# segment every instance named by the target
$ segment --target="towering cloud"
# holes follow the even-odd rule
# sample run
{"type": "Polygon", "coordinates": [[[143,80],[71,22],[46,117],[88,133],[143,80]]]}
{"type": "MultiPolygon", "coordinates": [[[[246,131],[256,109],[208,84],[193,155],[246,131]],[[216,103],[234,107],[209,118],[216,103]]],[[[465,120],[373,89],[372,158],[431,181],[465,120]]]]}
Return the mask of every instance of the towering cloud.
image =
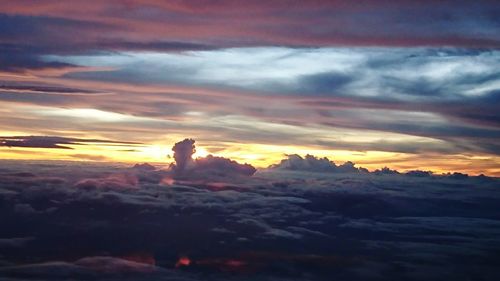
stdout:
{"type": "Polygon", "coordinates": [[[232,176],[251,176],[257,171],[251,164],[240,164],[237,162],[226,158],[209,155],[206,157],[201,157],[193,160],[192,157],[196,151],[195,144],[194,146],[195,140],[191,139],[184,139],[184,140],[176,143],[173,147],[175,164],[174,162],[171,167],[177,177],[187,176],[189,177],[204,178],[216,176],[216,177],[223,176],[221,177],[232,176]]]}
{"type": "Polygon", "coordinates": [[[188,168],[193,162],[192,156],[196,151],[194,143],[196,141],[192,139],[184,139],[184,140],[176,143],[173,147],[175,163],[172,167],[175,171],[180,173],[188,168]]]}

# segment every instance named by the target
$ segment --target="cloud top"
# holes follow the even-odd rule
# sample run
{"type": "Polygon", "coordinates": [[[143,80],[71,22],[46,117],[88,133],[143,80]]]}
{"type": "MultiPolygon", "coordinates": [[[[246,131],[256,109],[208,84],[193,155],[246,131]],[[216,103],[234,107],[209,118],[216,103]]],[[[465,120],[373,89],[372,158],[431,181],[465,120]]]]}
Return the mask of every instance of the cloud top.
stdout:
{"type": "Polygon", "coordinates": [[[172,163],[171,167],[176,177],[187,177],[191,178],[196,177],[196,178],[226,176],[251,176],[257,171],[251,164],[242,164],[227,158],[210,155],[206,157],[200,157],[196,159],[191,158],[196,153],[195,140],[191,139],[185,139],[179,142],[178,142],[172,147],[175,163],[172,163]]]}
{"type": "Polygon", "coordinates": [[[238,182],[235,177],[226,177],[225,188],[211,188],[212,177],[195,181],[183,180],[175,181],[168,186],[147,177],[151,174],[172,172],[143,164],[132,168],[113,164],[10,161],[2,160],[0,167],[0,220],[2,224],[0,231],[0,279],[10,281],[43,280],[195,280],[210,279],[228,281],[252,279],[267,280],[301,280],[305,275],[310,281],[337,279],[360,280],[459,280],[465,276],[474,276],[478,279],[496,280],[498,253],[500,249],[500,225],[498,180],[452,175],[446,177],[428,176],[405,176],[389,173],[379,176],[369,173],[317,173],[276,169],[264,171],[238,182]],[[85,186],[74,184],[90,177],[100,180],[101,185],[89,183],[85,186]],[[133,172],[137,177],[125,177],[133,172]]]}
{"type": "Polygon", "coordinates": [[[287,155],[287,158],[280,161],[280,163],[272,165],[268,168],[272,169],[283,170],[301,171],[316,172],[339,173],[348,173],[367,172],[367,170],[363,168],[356,168],[354,162],[348,161],[341,165],[337,165],[326,157],[321,158],[308,154],[304,158],[296,154],[291,155],[287,155]]]}

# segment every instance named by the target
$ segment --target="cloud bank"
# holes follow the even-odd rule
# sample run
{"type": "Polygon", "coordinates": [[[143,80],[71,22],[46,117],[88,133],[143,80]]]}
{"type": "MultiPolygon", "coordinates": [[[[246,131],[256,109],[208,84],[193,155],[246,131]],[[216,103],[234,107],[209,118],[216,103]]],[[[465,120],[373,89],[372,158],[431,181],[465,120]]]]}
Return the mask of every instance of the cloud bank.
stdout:
{"type": "Polygon", "coordinates": [[[193,139],[184,139],[184,140],[176,143],[173,147],[175,164],[174,162],[171,166],[172,171],[173,170],[175,177],[181,178],[183,177],[192,178],[194,177],[203,179],[209,176],[213,177],[222,176],[220,177],[231,176],[252,176],[257,170],[249,164],[240,164],[230,159],[209,155],[205,157],[201,157],[194,159],[192,157],[196,151],[193,139]]]}
{"type": "Polygon", "coordinates": [[[413,280],[461,279],[465,276],[478,279],[493,280],[499,276],[496,262],[500,248],[500,218],[497,211],[499,199],[497,178],[437,176],[415,177],[389,173],[378,175],[371,173],[312,172],[301,170],[274,169],[262,170],[242,181],[227,178],[223,188],[213,188],[212,178],[206,178],[205,182],[178,180],[165,184],[158,175],[169,175],[169,168],[141,164],[131,168],[127,166],[91,163],[3,161],[0,170],[0,221],[3,226],[0,230],[0,277],[6,281],[70,279],[78,280],[197,280],[201,279],[234,280],[256,279],[263,280],[328,280],[335,279],[366,280],[408,279],[413,280]],[[87,178],[102,183],[98,188],[84,188],[79,184],[87,178]],[[134,175],[134,181],[120,175],[134,175]]]}
{"type": "Polygon", "coordinates": [[[304,158],[299,155],[296,154],[292,155],[288,155],[287,159],[283,159],[280,163],[272,165],[268,168],[273,169],[283,170],[302,171],[317,172],[346,173],[350,173],[367,172],[369,171],[363,168],[358,168],[354,167],[355,163],[348,161],[341,165],[337,165],[332,161],[325,157],[322,158],[318,158],[312,155],[307,154],[304,158]]]}

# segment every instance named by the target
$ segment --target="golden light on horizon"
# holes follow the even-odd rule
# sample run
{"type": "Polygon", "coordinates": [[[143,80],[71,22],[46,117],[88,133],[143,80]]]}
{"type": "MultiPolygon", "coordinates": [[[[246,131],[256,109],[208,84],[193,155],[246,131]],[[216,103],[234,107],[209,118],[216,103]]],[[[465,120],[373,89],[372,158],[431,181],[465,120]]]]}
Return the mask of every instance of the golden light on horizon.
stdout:
{"type": "MultiPolygon", "coordinates": [[[[192,158],[205,157],[210,154],[231,159],[241,163],[248,163],[258,168],[265,168],[270,165],[278,163],[289,154],[297,154],[303,156],[309,154],[319,157],[327,157],[338,165],[348,161],[355,162],[357,167],[362,167],[372,170],[378,169],[385,166],[402,171],[415,170],[429,170],[439,173],[452,172],[456,171],[472,174],[486,173],[496,176],[500,176],[500,157],[495,157],[484,155],[450,155],[446,158],[439,154],[428,154],[424,155],[376,151],[365,151],[333,150],[302,146],[290,146],[263,144],[244,144],[224,143],[216,153],[210,153],[210,145],[196,143],[196,152],[192,158]],[[455,161],[450,164],[451,159],[455,161]]],[[[4,147],[0,148],[0,158],[4,159],[57,160],[86,161],[96,161],[133,163],[146,162],[167,164],[173,162],[171,148],[173,144],[156,144],[137,146],[122,146],[118,147],[100,144],[90,144],[86,145],[67,145],[73,149],[34,148],[4,147]]]]}

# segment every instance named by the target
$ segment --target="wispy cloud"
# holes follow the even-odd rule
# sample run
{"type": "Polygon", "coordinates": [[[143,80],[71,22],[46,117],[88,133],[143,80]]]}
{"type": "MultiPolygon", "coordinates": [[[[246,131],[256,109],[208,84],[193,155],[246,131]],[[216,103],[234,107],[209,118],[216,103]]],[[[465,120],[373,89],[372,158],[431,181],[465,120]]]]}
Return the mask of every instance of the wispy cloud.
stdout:
{"type": "Polygon", "coordinates": [[[95,144],[101,144],[113,146],[114,145],[140,145],[140,143],[134,142],[124,142],[107,140],[95,139],[72,138],[52,136],[0,136],[0,146],[13,147],[45,148],[66,149],[74,149],[69,146],[76,145],[85,145],[90,143],[95,144]]]}

